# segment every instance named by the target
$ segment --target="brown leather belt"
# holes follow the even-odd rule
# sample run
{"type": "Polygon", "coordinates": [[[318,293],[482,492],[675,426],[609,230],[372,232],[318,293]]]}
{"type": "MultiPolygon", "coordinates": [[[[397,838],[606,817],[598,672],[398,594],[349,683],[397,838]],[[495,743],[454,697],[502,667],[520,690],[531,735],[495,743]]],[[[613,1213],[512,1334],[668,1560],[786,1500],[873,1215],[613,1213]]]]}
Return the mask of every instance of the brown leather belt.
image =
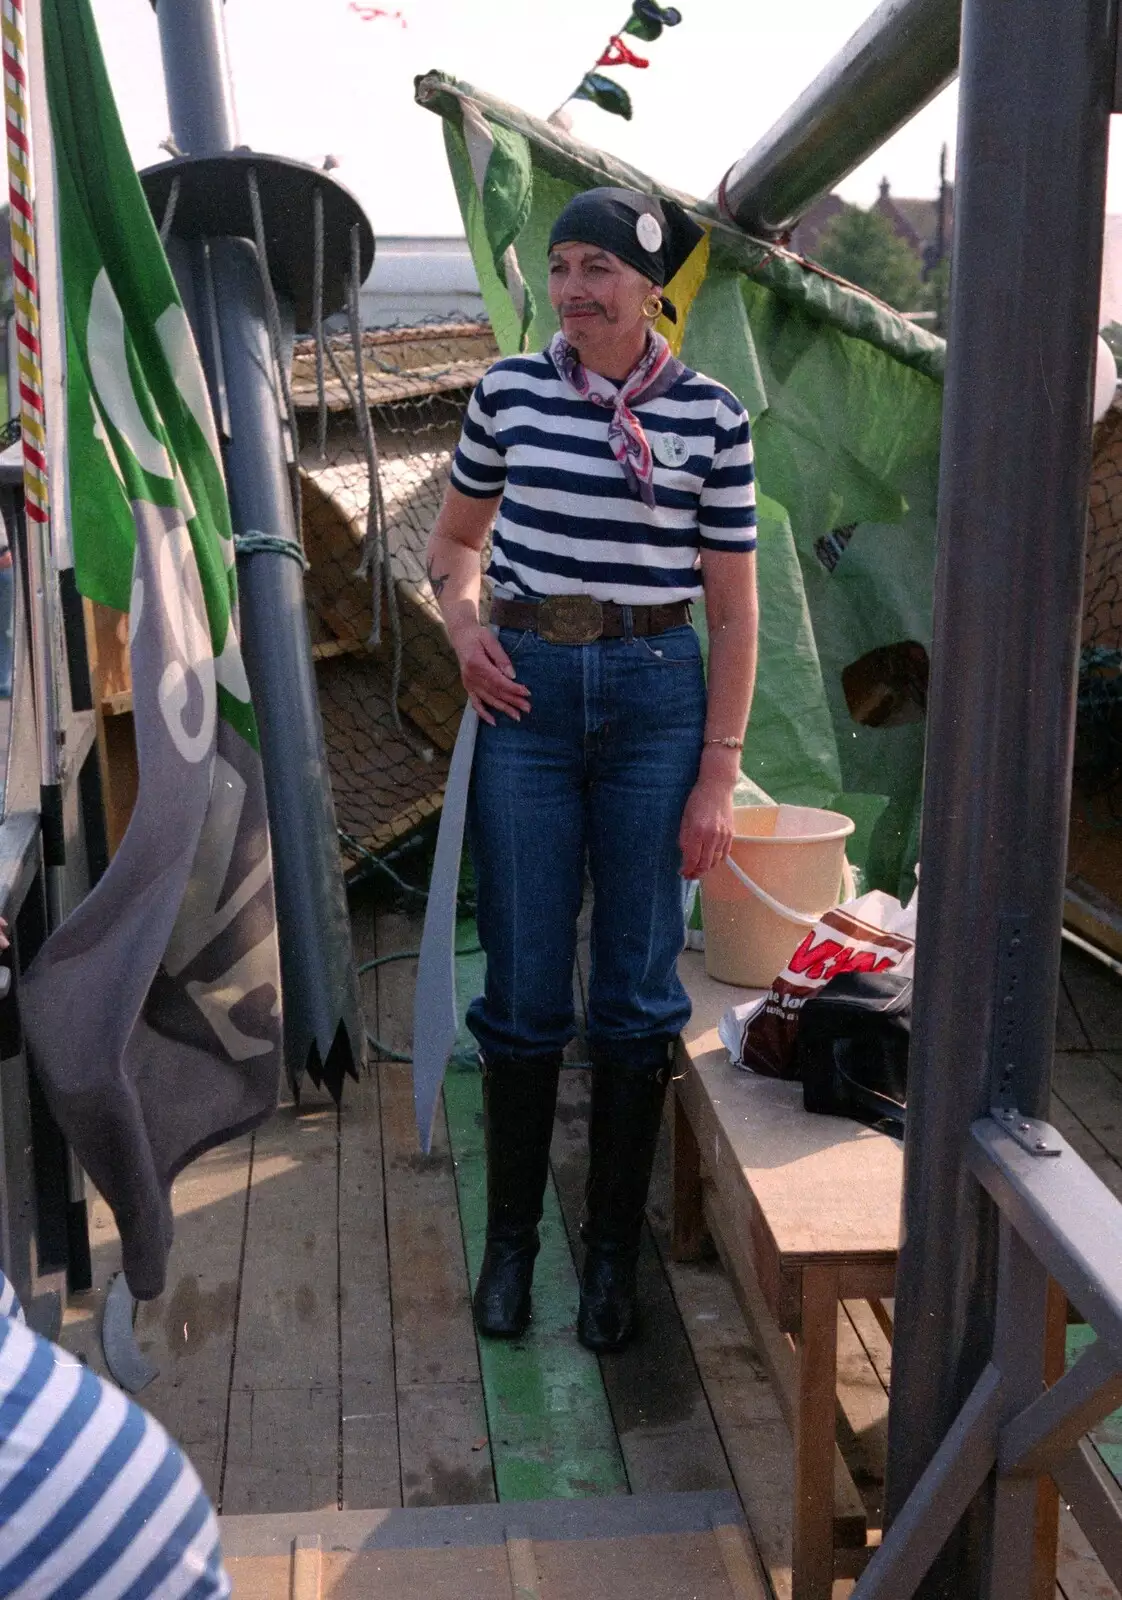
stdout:
{"type": "Polygon", "coordinates": [[[589,596],[553,596],[541,601],[527,601],[493,597],[489,620],[501,626],[534,631],[546,642],[557,644],[586,644],[601,638],[617,639],[625,636],[625,609],[631,609],[631,632],[636,636],[650,637],[690,623],[690,607],[687,601],[658,605],[637,605],[627,608],[614,602],[601,602],[589,596]]]}

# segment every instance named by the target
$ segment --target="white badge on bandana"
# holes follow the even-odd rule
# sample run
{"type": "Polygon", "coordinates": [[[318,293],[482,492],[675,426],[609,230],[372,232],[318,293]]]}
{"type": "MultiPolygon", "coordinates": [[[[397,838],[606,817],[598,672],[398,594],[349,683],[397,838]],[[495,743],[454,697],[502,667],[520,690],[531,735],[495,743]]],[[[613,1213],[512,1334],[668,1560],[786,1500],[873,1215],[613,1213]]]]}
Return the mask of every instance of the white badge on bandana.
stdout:
{"type": "Polygon", "coordinates": [[[641,213],[638,218],[636,224],[636,234],[639,242],[645,251],[653,255],[662,246],[663,238],[662,230],[656,217],[650,213],[641,213]]]}
{"type": "Polygon", "coordinates": [[[689,453],[688,445],[682,437],[674,433],[652,432],[649,436],[653,454],[662,465],[672,468],[680,467],[687,460],[689,453]]]}

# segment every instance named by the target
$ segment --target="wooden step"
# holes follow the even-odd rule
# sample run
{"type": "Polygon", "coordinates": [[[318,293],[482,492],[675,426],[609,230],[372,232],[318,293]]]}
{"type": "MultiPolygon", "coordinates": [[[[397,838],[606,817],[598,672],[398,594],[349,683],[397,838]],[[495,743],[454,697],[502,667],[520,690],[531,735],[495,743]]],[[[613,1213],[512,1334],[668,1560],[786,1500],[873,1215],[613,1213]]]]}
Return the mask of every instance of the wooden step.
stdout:
{"type": "Polygon", "coordinates": [[[734,1493],[720,1492],[608,1497],[594,1500],[553,1500],[473,1506],[240,1516],[221,1519],[222,1544],[237,1600],[392,1600],[600,1600],[607,1594],[619,1600],[767,1600],[768,1588],[734,1493]]]}

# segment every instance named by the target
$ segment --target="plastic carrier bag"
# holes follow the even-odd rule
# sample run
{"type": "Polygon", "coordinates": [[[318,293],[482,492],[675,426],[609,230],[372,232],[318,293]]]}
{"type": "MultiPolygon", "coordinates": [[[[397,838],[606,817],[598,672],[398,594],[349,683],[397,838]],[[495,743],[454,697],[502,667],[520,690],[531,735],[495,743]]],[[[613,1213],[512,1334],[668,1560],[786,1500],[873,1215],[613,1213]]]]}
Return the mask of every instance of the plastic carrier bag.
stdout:
{"type": "Polygon", "coordinates": [[[882,891],[872,891],[829,910],[807,934],[764,996],[731,1009],[723,1016],[719,1032],[735,1066],[773,1078],[797,1077],[796,1043],[800,1010],[807,999],[833,978],[848,972],[894,972],[904,977],[912,973],[918,895],[913,895],[907,906],[882,891]]]}

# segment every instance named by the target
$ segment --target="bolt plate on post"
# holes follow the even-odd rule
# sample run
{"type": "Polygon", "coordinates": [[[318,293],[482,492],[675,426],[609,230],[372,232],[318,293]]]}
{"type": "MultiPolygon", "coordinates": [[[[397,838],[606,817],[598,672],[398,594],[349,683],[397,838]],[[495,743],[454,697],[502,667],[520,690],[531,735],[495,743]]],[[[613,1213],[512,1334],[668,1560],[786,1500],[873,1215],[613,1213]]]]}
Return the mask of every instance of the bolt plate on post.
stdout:
{"type": "Polygon", "coordinates": [[[1019,1145],[1034,1157],[1058,1157],[1063,1153],[1054,1129],[1046,1122],[1025,1116],[1012,1107],[993,1106],[990,1113],[993,1120],[1019,1145]]]}

